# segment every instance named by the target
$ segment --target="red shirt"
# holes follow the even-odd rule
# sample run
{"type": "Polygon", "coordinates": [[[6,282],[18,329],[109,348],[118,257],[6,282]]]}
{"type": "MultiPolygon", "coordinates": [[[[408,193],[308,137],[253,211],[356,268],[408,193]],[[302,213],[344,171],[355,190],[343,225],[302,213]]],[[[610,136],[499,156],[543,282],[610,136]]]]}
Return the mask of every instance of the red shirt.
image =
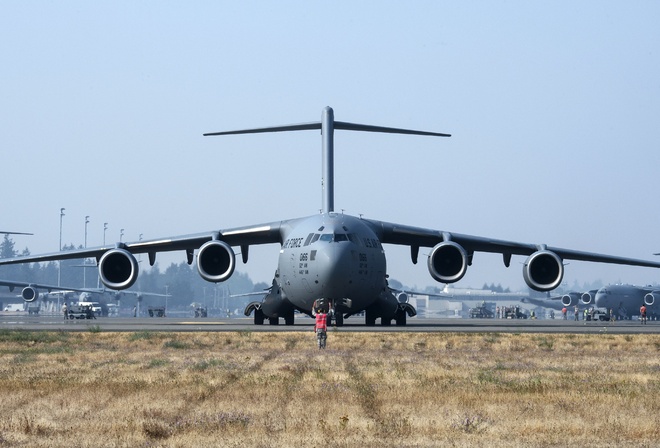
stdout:
{"type": "Polygon", "coordinates": [[[319,329],[326,330],[327,330],[327,314],[323,313],[318,313],[317,315],[316,313],[315,330],[319,329]]]}
{"type": "Polygon", "coordinates": [[[642,316],[645,316],[646,314],[646,308],[647,307],[643,306],[640,308],[640,312],[642,316]]]}

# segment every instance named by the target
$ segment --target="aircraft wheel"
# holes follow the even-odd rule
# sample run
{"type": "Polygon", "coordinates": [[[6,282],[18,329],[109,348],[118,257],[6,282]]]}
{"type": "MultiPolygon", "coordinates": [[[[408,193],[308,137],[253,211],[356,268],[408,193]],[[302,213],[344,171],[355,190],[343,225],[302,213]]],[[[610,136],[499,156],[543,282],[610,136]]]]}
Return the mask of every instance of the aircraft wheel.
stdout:
{"type": "Polygon", "coordinates": [[[343,326],[344,322],[344,318],[343,314],[339,313],[335,314],[335,322],[337,327],[339,327],[343,326]]]}
{"type": "Polygon", "coordinates": [[[277,317],[270,317],[269,320],[269,324],[272,325],[279,325],[279,318],[277,317]]]}
{"type": "Polygon", "coordinates": [[[399,326],[404,326],[406,325],[407,315],[405,311],[403,310],[398,310],[396,314],[395,319],[396,325],[399,326]]]}
{"type": "Polygon", "coordinates": [[[391,319],[385,319],[381,317],[381,326],[391,326],[391,319]]]}
{"type": "Polygon", "coordinates": [[[264,315],[262,310],[260,309],[255,309],[254,312],[254,324],[257,325],[263,325],[264,321],[264,315]]]}
{"type": "Polygon", "coordinates": [[[286,323],[284,324],[289,326],[294,325],[294,314],[292,311],[289,315],[288,313],[284,318],[285,322],[286,323]]]}
{"type": "Polygon", "coordinates": [[[366,326],[375,326],[376,317],[373,314],[368,311],[366,311],[365,314],[365,322],[366,326]]]}

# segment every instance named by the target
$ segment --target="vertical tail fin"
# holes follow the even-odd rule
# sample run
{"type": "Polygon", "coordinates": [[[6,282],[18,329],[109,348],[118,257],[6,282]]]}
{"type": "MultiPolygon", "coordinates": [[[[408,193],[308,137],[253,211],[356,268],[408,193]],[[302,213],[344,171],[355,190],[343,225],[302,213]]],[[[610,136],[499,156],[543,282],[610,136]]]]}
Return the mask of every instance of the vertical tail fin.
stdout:
{"type": "Polygon", "coordinates": [[[392,133],[415,135],[450,137],[450,134],[394,128],[335,121],[333,109],[327,105],[323,110],[321,121],[317,122],[269,127],[210,133],[202,134],[206,136],[233,135],[240,134],[293,131],[321,129],[322,139],[322,212],[326,213],[334,211],[334,129],[369,132],[392,133]]]}

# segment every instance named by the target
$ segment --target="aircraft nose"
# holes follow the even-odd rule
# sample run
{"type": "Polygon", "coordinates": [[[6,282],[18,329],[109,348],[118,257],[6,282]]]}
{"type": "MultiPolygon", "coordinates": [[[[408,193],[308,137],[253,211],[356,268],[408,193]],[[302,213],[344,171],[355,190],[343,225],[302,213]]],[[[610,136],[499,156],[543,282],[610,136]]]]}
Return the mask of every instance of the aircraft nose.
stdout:
{"type": "Polygon", "coordinates": [[[354,251],[351,251],[350,244],[336,243],[329,243],[331,244],[317,255],[319,264],[319,276],[324,288],[325,293],[332,298],[345,289],[346,285],[350,284],[352,277],[352,271],[355,263],[354,256],[354,251]]]}

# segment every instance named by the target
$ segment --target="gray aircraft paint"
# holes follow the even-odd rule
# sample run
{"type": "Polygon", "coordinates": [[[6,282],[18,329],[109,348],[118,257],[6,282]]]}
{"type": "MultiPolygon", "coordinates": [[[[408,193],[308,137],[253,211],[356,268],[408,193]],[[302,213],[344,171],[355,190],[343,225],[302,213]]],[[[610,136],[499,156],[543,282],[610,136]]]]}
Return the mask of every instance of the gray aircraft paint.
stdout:
{"type": "Polygon", "coordinates": [[[326,106],[320,122],[212,133],[204,135],[224,135],[321,129],[322,139],[322,213],[307,217],[153,240],[123,243],[109,246],[1,260],[0,265],[7,264],[93,257],[99,262],[100,277],[106,288],[129,289],[137,279],[139,267],[134,255],[147,252],[151,265],[155,262],[157,252],[184,250],[188,263],[192,263],[196,253],[198,270],[204,279],[213,282],[221,282],[230,278],[235,268],[235,253],[232,247],[240,247],[243,262],[248,262],[249,246],[256,244],[281,244],[281,249],[273,284],[261,302],[253,303],[246,312],[255,312],[255,322],[260,323],[257,315],[270,318],[273,324],[282,316],[286,323],[293,323],[294,310],[310,314],[315,299],[330,299],[339,316],[349,316],[365,310],[367,324],[373,324],[378,317],[385,325],[393,319],[405,324],[405,315],[412,316],[416,311],[408,304],[398,302],[394,291],[387,286],[386,259],[382,244],[406,245],[410,248],[411,262],[417,263],[420,247],[431,248],[427,261],[429,272],[436,281],[447,284],[459,281],[471,264],[475,252],[500,253],[507,268],[513,255],[528,256],[523,265],[523,277],[529,286],[540,291],[550,291],[560,284],[564,271],[563,261],[567,259],[660,268],[660,263],[628,258],[550,247],[544,244],[521,243],[398,224],[334,213],[334,129],[448,137],[448,134],[366,125],[335,121],[332,109],[326,106]],[[320,239],[313,241],[317,233],[320,239]]]}

